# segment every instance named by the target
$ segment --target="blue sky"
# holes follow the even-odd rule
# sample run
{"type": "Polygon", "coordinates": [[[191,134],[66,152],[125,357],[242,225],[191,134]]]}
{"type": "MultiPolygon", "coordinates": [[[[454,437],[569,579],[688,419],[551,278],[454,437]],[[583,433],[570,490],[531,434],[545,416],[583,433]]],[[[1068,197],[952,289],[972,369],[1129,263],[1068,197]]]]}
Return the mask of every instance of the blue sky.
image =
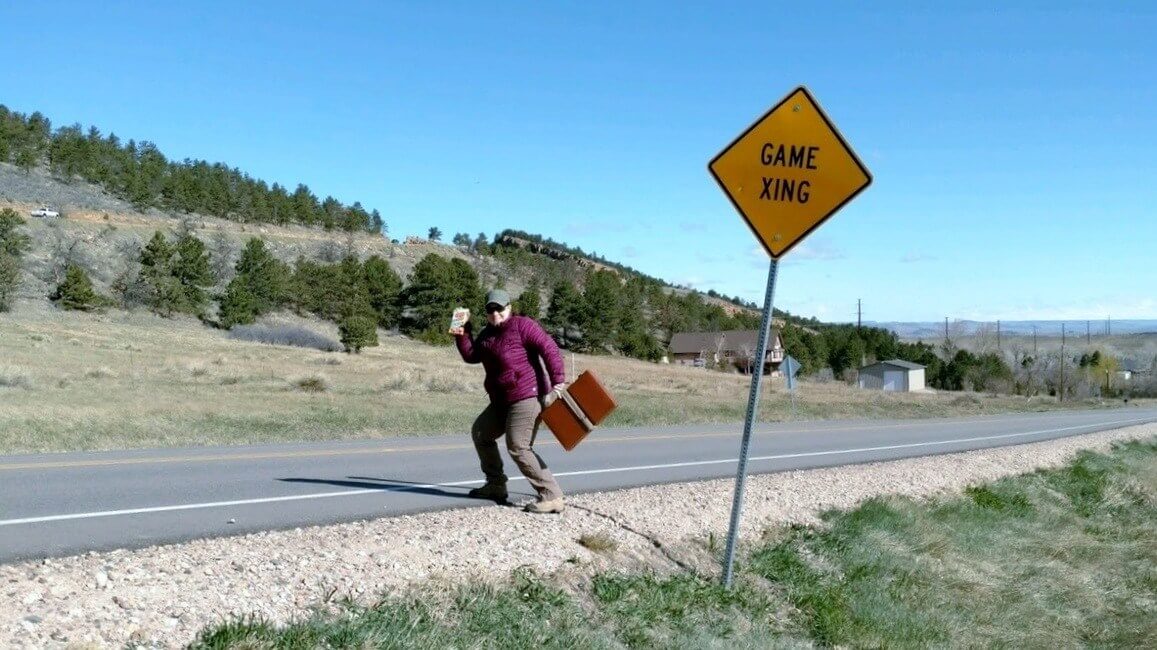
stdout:
{"type": "Polygon", "coordinates": [[[1051,3],[790,3],[393,2],[5,3],[0,7],[7,57],[0,71],[0,102],[19,112],[42,111],[58,126],[77,122],[128,138],[154,141],[168,157],[224,161],[259,178],[379,209],[395,238],[439,227],[447,234],[519,228],[583,247],[670,281],[762,302],[768,258],[705,169],[710,158],[796,85],[806,84],[874,175],[873,185],[782,259],[775,306],[830,321],[854,321],[859,298],[869,320],[1157,318],[1157,162],[1157,4],[1139,3],[1051,3]]]}

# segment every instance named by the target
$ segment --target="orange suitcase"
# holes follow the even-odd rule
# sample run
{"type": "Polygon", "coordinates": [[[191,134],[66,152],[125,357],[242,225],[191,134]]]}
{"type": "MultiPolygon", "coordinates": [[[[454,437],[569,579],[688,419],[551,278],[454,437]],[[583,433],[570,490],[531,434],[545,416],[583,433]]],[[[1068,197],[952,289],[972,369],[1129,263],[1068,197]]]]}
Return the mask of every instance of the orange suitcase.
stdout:
{"type": "Polygon", "coordinates": [[[542,412],[542,420],[552,432],[567,451],[571,450],[580,442],[614,410],[617,405],[614,399],[592,372],[588,370],[583,372],[562,392],[562,396],[542,412]]]}

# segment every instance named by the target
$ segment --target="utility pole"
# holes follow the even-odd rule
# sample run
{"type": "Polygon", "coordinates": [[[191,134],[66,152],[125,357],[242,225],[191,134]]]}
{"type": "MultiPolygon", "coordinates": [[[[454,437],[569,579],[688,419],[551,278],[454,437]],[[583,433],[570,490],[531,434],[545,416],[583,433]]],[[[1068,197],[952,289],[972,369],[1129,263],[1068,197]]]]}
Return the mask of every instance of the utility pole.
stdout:
{"type": "Polygon", "coordinates": [[[1037,353],[1037,328],[1035,324],[1032,327],[1033,333],[1034,355],[1037,353]]]}
{"type": "Polygon", "coordinates": [[[1060,356],[1060,384],[1058,394],[1058,401],[1063,402],[1064,398],[1065,382],[1064,378],[1065,362],[1064,350],[1065,342],[1065,325],[1062,321],[1062,338],[1060,356]]]}
{"type": "Polygon", "coordinates": [[[857,330],[861,330],[862,318],[862,304],[861,306],[862,300],[857,298],[857,330]]]}
{"type": "Polygon", "coordinates": [[[1086,320],[1086,344],[1088,345],[1090,342],[1090,321],[1086,320]]]}
{"type": "Polygon", "coordinates": [[[945,317],[945,333],[944,335],[946,343],[947,343],[949,337],[948,326],[948,317],[945,317]]]}
{"type": "Polygon", "coordinates": [[[997,328],[997,336],[998,350],[1002,349],[1001,348],[1001,326],[999,318],[996,322],[997,328]]]}
{"type": "Polygon", "coordinates": [[[1107,317],[1106,328],[1106,336],[1111,336],[1111,317],[1107,317]]]}

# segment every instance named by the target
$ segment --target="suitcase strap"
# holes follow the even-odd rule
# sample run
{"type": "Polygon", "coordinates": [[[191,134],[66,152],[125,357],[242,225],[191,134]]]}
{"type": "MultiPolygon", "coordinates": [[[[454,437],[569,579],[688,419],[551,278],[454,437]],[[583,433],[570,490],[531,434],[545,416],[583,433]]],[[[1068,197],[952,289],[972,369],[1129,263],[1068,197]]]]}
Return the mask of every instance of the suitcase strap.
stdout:
{"type": "Polygon", "coordinates": [[[560,397],[566,404],[579,421],[587,433],[591,432],[596,426],[591,422],[582,409],[573,398],[566,389],[559,391],[560,397]]]}

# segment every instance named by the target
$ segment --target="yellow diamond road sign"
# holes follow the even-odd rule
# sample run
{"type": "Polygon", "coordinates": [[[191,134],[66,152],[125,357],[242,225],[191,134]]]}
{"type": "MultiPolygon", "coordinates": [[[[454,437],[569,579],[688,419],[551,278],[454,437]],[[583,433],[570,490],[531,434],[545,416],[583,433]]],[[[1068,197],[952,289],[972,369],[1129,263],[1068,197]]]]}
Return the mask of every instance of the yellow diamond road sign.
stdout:
{"type": "Polygon", "coordinates": [[[805,87],[800,86],[759,119],[709,163],[709,170],[771,256],[777,260],[870,184],[871,175],[805,87]]]}

